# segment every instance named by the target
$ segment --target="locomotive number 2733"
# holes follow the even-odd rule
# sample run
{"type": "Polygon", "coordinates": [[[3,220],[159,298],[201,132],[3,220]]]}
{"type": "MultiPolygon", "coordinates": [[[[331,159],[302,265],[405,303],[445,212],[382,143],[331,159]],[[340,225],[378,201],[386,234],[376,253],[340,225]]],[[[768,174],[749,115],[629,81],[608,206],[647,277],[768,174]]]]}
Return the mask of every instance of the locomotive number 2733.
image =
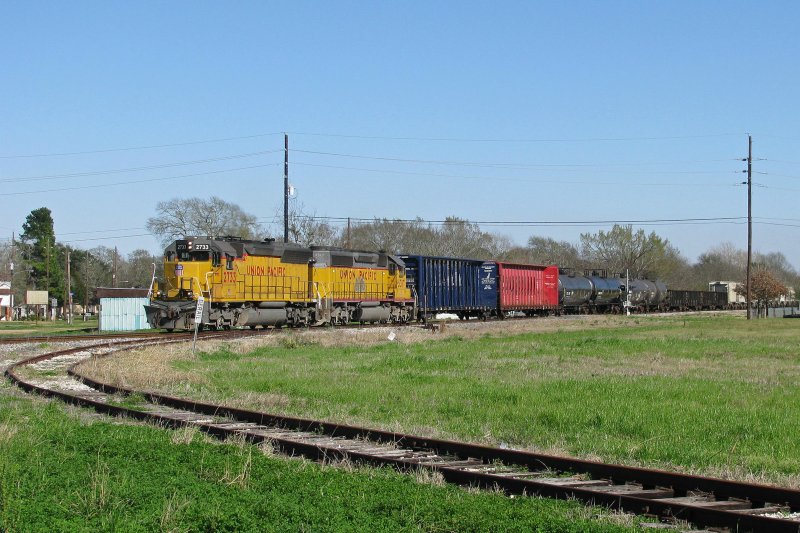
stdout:
{"type": "Polygon", "coordinates": [[[236,272],[234,271],[225,271],[221,274],[223,274],[223,283],[234,283],[237,281],[236,272]]]}

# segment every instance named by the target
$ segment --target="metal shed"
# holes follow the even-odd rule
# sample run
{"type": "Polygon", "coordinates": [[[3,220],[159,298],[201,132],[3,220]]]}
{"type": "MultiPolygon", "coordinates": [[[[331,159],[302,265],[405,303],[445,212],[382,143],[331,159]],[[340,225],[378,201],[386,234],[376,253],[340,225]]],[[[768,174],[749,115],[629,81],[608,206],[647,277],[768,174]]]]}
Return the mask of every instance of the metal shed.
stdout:
{"type": "Polygon", "coordinates": [[[131,331],[143,329],[150,329],[143,306],[149,305],[148,289],[114,288],[96,288],[97,296],[100,300],[99,331],[131,331]]]}

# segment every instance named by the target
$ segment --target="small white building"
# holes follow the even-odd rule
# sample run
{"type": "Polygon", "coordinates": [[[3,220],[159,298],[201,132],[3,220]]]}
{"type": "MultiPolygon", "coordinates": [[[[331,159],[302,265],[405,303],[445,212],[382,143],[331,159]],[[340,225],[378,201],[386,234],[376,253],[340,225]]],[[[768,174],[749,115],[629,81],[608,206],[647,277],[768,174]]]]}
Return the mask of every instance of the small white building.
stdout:
{"type": "Polygon", "coordinates": [[[96,288],[96,294],[100,301],[99,331],[133,331],[143,329],[150,329],[144,309],[145,304],[149,306],[148,289],[124,288],[96,288]]]}
{"type": "Polygon", "coordinates": [[[0,281],[0,320],[7,321],[12,319],[14,300],[10,281],[0,281]]]}

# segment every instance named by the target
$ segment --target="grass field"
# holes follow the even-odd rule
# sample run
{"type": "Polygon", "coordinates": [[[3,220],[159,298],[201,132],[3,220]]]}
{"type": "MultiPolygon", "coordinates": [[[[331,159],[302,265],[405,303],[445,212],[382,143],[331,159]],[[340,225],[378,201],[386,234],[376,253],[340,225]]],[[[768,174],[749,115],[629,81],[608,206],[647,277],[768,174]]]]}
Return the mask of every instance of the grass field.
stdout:
{"type": "Polygon", "coordinates": [[[59,335],[64,334],[74,333],[78,334],[85,333],[84,329],[90,329],[97,330],[98,326],[98,316],[89,316],[85,322],[81,316],[75,316],[72,324],[68,324],[66,320],[44,321],[25,320],[21,321],[0,322],[0,337],[33,336],[59,335]]]}
{"type": "Polygon", "coordinates": [[[673,316],[665,317],[607,317],[526,321],[530,325],[502,324],[451,326],[441,335],[401,329],[395,342],[386,341],[386,331],[292,332],[254,343],[203,344],[203,352],[194,357],[184,348],[142,352],[100,364],[92,372],[101,379],[264,410],[424,434],[622,462],[800,486],[800,441],[797,423],[800,418],[800,322],[789,320],[748,321],[732,316],[673,316]]]}
{"type": "Polygon", "coordinates": [[[0,532],[100,531],[182,531],[514,531],[605,532],[633,530],[637,520],[625,515],[613,515],[572,502],[506,497],[500,494],[470,491],[443,485],[434,477],[401,475],[389,470],[359,468],[348,465],[324,465],[273,457],[270,449],[237,442],[222,445],[189,429],[172,431],[139,424],[110,421],[87,410],[77,410],[36,398],[24,397],[5,381],[0,384],[0,532]]]}

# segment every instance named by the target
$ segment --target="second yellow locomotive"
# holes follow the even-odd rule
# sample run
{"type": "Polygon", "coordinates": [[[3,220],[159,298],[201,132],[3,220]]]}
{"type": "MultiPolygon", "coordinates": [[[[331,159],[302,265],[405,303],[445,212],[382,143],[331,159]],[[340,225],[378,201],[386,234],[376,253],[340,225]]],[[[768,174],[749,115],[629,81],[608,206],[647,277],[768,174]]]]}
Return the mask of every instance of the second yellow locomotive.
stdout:
{"type": "Polygon", "coordinates": [[[406,284],[405,265],[400,258],[383,253],[353,251],[330,247],[306,247],[289,243],[279,243],[271,239],[258,241],[229,238],[193,237],[175,241],[166,248],[164,259],[164,282],[146,310],[151,327],[169,329],[193,329],[197,300],[201,295],[205,301],[201,323],[205,326],[219,328],[291,325],[298,326],[360,322],[403,323],[414,317],[414,298],[406,284]]]}

